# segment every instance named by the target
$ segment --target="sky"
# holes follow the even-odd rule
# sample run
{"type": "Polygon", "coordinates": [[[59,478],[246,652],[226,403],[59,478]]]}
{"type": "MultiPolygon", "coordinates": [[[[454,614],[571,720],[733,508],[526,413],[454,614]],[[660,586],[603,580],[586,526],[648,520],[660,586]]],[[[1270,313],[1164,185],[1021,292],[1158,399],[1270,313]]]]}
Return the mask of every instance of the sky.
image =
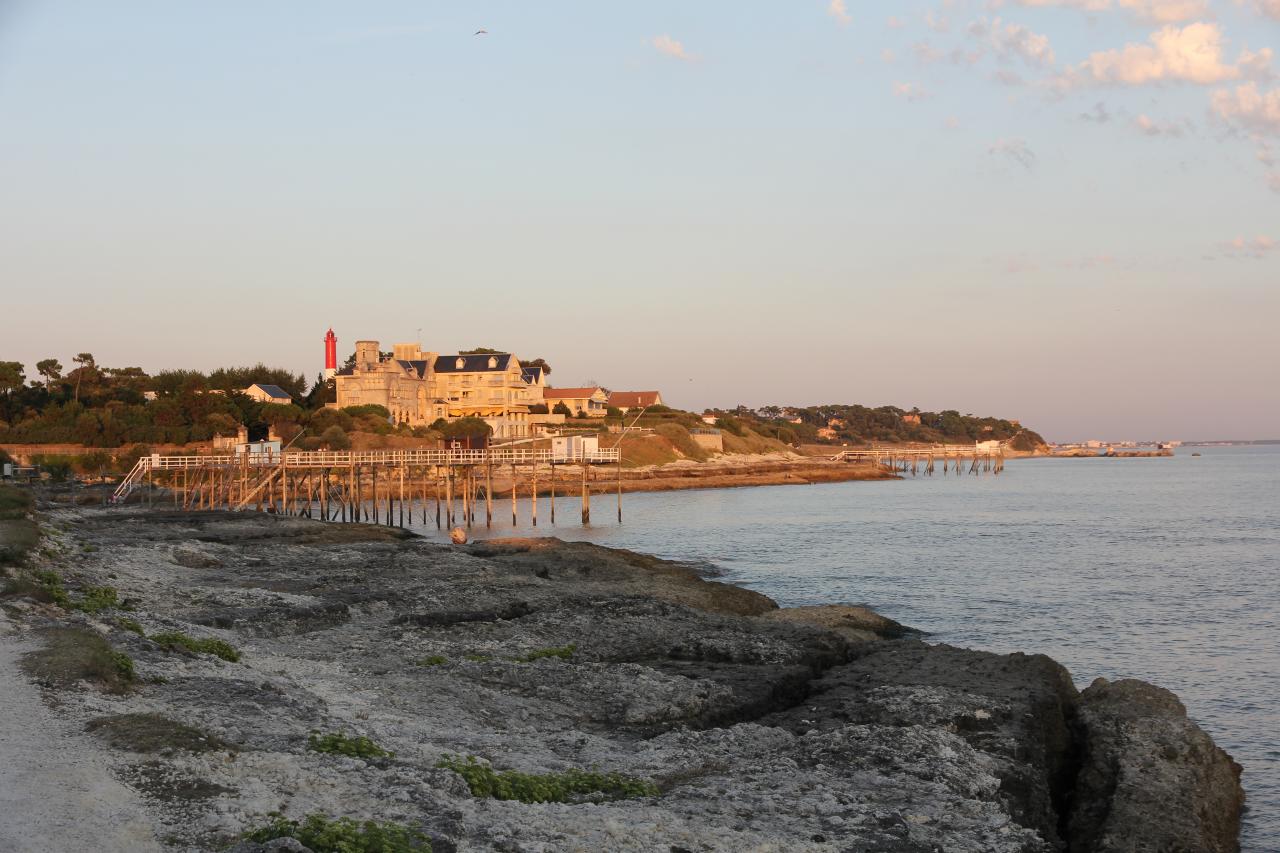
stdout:
{"type": "Polygon", "coordinates": [[[1280,55],[1280,0],[790,0],[786,2],[433,2],[0,0],[0,358],[34,362],[89,351],[104,365],[204,369],[262,361],[314,376],[323,368],[323,333],[332,326],[344,355],[358,339],[419,342],[434,352],[484,345],[550,361],[553,384],[658,390],[682,408],[855,403],[1015,417],[1051,439],[1280,438],[1280,55]]]}

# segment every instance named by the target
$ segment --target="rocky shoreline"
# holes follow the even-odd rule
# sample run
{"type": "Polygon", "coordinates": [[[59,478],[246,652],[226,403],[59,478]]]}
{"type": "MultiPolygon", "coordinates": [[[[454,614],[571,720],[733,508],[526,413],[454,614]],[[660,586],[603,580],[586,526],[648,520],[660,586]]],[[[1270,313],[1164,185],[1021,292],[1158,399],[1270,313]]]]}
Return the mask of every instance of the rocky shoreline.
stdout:
{"type": "Polygon", "coordinates": [[[0,672],[0,716],[31,720],[36,706],[49,718],[24,739],[0,738],[0,846],[17,851],[75,849],[84,830],[46,788],[25,796],[14,780],[38,778],[48,754],[71,755],[102,772],[92,802],[111,802],[110,827],[89,827],[100,839],[131,838],[129,850],[303,850],[298,840],[244,841],[245,832],[311,814],[388,822],[422,833],[435,850],[572,851],[1035,851],[1235,851],[1242,803],[1238,766],[1195,725],[1172,694],[1138,681],[1098,682],[1078,693],[1065,669],[1043,655],[998,655],[937,645],[863,607],[781,608],[760,593],[710,580],[689,567],[634,553],[548,539],[491,541],[453,548],[392,529],[261,515],[88,508],[44,502],[40,510],[44,544],[12,575],[0,604],[0,666],[19,661],[25,676],[0,672]]]}

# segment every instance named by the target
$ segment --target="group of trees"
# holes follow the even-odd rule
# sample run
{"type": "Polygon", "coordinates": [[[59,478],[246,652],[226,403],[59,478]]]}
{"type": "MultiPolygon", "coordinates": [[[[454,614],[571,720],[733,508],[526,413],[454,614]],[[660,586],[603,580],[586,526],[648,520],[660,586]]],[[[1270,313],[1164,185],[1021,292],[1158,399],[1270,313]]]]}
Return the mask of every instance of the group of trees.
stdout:
{"type": "Polygon", "coordinates": [[[730,412],[718,413],[720,425],[730,430],[744,422],[755,432],[791,443],[812,443],[826,440],[847,443],[883,442],[888,443],[968,443],[976,441],[1017,439],[1034,444],[1043,443],[1039,436],[1008,420],[991,417],[980,417],[951,410],[931,412],[887,406],[872,408],[859,405],[841,405],[833,404],[805,408],[766,406],[756,409],[740,406],[730,412]],[[835,432],[835,439],[818,435],[823,428],[835,432]]]}
{"type": "Polygon", "coordinates": [[[264,365],[218,369],[208,374],[186,370],[163,371],[151,377],[139,367],[114,368],[100,365],[91,353],[80,353],[70,360],[77,366],[66,372],[58,358],[43,359],[35,365],[39,378],[28,382],[22,362],[0,361],[0,442],[27,443],[74,443],[97,447],[114,447],[137,443],[182,443],[207,440],[218,434],[234,434],[241,424],[253,429],[269,425],[271,407],[255,402],[240,392],[253,383],[278,385],[300,402],[295,408],[301,413],[322,406],[331,390],[321,378],[309,389],[304,376],[264,365]]]}

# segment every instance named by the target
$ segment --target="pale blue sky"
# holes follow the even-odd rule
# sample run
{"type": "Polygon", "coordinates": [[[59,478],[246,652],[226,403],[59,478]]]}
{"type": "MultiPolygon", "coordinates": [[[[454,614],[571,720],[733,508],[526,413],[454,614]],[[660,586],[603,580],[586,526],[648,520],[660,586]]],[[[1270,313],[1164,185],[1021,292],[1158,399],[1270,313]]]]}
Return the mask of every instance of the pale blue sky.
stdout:
{"type": "Polygon", "coordinates": [[[482,344],[549,359],[556,385],[595,379],[616,388],[658,388],[681,407],[859,402],[1017,416],[1052,437],[1280,437],[1280,164],[1280,56],[1279,0],[1040,0],[847,3],[847,23],[829,1],[773,3],[276,2],[0,2],[0,357],[34,361],[89,349],[105,364],[203,368],[262,360],[314,375],[322,367],[322,334],[333,325],[345,354],[356,339],[417,340],[438,352],[482,344]]]}

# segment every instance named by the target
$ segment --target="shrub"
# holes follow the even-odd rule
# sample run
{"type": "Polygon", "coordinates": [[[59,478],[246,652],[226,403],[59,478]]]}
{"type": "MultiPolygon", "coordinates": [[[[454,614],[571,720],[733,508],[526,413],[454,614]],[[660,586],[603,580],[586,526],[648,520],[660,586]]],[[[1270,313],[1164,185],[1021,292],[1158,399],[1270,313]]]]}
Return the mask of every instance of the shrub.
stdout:
{"type": "Polygon", "coordinates": [[[349,818],[330,819],[320,814],[310,814],[301,822],[288,820],[278,813],[273,813],[271,823],[244,836],[247,840],[262,843],[281,838],[293,838],[316,853],[430,853],[431,846],[429,838],[418,831],[396,823],[368,821],[361,823],[349,818]]]}
{"type": "Polygon", "coordinates": [[[467,783],[473,796],[532,803],[549,802],[572,802],[598,793],[609,799],[620,799],[658,796],[660,792],[652,782],[615,773],[605,774],[574,769],[561,773],[527,774],[516,771],[495,771],[489,766],[481,763],[473,756],[444,756],[435,767],[456,771],[467,783]]]}
{"type": "Polygon", "coordinates": [[[240,660],[240,654],[236,649],[224,641],[212,638],[197,639],[180,632],[164,632],[148,637],[152,641],[157,643],[163,648],[170,651],[177,649],[181,649],[195,653],[210,654],[230,662],[236,662],[240,660]]]}
{"type": "Polygon", "coordinates": [[[374,758],[393,757],[394,753],[383,749],[366,736],[349,737],[341,733],[333,733],[322,735],[313,732],[308,738],[308,747],[313,751],[330,754],[337,754],[360,758],[374,758]]]}
{"type": "Polygon", "coordinates": [[[550,647],[536,650],[527,654],[514,658],[519,662],[531,662],[542,659],[549,658],[557,658],[565,660],[571,659],[576,649],[576,644],[571,644],[561,647],[550,647]]]}
{"type": "Polygon", "coordinates": [[[418,666],[428,667],[442,665],[447,663],[447,658],[440,655],[433,655],[422,658],[414,663],[418,666]]]}

